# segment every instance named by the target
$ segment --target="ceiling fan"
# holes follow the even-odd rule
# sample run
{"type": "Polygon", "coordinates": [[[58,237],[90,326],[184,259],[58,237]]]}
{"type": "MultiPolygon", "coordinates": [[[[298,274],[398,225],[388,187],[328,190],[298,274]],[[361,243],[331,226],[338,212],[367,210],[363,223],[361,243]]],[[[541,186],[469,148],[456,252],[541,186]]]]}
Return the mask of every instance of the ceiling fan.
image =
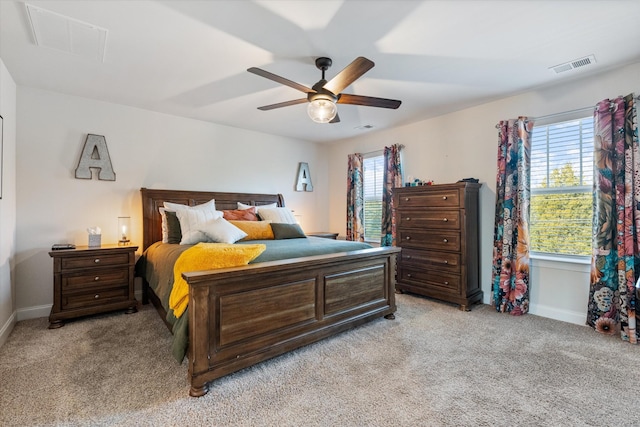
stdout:
{"type": "Polygon", "coordinates": [[[320,123],[336,123],[340,121],[336,104],[346,104],[396,109],[400,106],[401,101],[389,99],[340,93],[347,87],[375,65],[371,60],[363,57],[358,57],[329,81],[325,80],[325,72],[332,64],[332,59],[325,57],[320,57],[315,60],[316,67],[322,71],[322,78],[310,88],[264,70],[252,66],[247,71],[293,88],[307,94],[306,98],[298,99],[259,107],[257,108],[264,111],[308,102],[307,112],[313,121],[320,123]]]}

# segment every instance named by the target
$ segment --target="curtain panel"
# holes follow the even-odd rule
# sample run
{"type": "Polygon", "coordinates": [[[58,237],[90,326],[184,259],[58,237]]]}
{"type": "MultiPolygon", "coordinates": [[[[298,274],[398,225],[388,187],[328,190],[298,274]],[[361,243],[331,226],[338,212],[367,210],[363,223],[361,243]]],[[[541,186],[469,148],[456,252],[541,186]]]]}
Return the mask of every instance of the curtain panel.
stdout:
{"type": "Polygon", "coordinates": [[[363,156],[359,153],[348,155],[347,192],[347,219],[346,240],[357,241],[364,241],[364,225],[363,221],[364,217],[363,188],[363,156]]]}
{"type": "Polygon", "coordinates": [[[593,249],[587,319],[587,324],[600,333],[620,334],[621,338],[635,344],[639,341],[636,326],[637,282],[640,271],[640,252],[638,234],[640,227],[640,159],[635,94],[613,100],[605,99],[596,105],[594,115],[594,193],[593,216],[593,249]]]}
{"type": "Polygon", "coordinates": [[[393,188],[402,187],[403,182],[402,173],[401,157],[400,153],[402,146],[398,144],[395,144],[384,148],[384,169],[383,178],[382,203],[381,246],[395,246],[395,239],[396,235],[395,228],[395,221],[393,199],[393,188]]]}
{"type": "Polygon", "coordinates": [[[496,199],[492,277],[492,303],[498,312],[505,312],[514,315],[521,315],[528,312],[529,304],[529,224],[530,182],[530,158],[531,134],[534,122],[525,117],[521,117],[516,120],[501,121],[498,125],[499,133],[499,141],[497,166],[496,199]]]}

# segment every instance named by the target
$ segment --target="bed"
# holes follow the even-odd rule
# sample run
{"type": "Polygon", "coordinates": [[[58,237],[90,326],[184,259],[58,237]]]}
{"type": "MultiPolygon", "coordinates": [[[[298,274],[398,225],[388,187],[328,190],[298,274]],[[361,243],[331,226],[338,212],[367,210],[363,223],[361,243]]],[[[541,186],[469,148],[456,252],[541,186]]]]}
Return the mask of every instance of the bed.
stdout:
{"type": "MultiPolygon", "coordinates": [[[[243,266],[181,273],[188,286],[188,307],[183,316],[186,323],[188,372],[190,384],[189,395],[196,397],[206,394],[211,382],[215,379],[333,335],[380,317],[393,319],[396,309],[394,289],[395,283],[396,257],[400,248],[387,247],[351,250],[319,255],[312,255],[269,261],[251,263],[243,266]]],[[[283,195],[148,189],[142,187],[143,233],[143,254],[138,263],[144,265],[148,248],[162,246],[162,221],[159,208],[168,202],[192,206],[200,205],[214,199],[217,210],[237,209],[238,202],[253,206],[275,204],[284,208],[283,195]]],[[[167,319],[167,308],[161,296],[157,295],[145,276],[145,268],[137,268],[137,275],[142,277],[144,305],[151,301],[172,332],[175,325],[167,319]]],[[[330,240],[316,237],[306,239],[330,240]]]]}

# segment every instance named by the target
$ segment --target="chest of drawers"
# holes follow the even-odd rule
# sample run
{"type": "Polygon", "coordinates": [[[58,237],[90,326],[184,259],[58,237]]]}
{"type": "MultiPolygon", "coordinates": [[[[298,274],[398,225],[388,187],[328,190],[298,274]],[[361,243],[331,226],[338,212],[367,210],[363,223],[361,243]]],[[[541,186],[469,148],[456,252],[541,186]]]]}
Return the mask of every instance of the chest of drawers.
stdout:
{"type": "Polygon", "coordinates": [[[461,183],[399,188],[394,189],[394,199],[396,226],[396,243],[402,250],[398,261],[396,290],[405,291],[457,304],[464,310],[468,310],[469,306],[482,300],[482,293],[479,281],[478,225],[478,194],[481,184],[460,182],[461,183]]]}
{"type": "Polygon", "coordinates": [[[88,247],[81,247],[71,250],[59,250],[48,252],[53,259],[54,300],[49,319],[49,329],[57,328],[64,325],[64,320],[89,315],[125,308],[127,313],[137,312],[137,302],[134,296],[134,275],[136,246],[104,245],[98,248],[88,247]]]}

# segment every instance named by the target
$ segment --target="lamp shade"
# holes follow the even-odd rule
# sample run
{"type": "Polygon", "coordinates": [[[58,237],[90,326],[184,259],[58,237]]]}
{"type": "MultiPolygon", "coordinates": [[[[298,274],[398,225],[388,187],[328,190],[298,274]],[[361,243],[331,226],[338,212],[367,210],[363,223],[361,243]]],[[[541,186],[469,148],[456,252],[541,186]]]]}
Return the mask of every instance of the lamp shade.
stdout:
{"type": "Polygon", "coordinates": [[[333,101],[329,99],[320,98],[312,101],[308,103],[307,109],[309,117],[315,122],[320,123],[328,123],[336,117],[337,111],[337,106],[333,101]]]}
{"type": "Polygon", "coordinates": [[[122,216],[123,217],[118,217],[118,233],[119,239],[118,241],[119,245],[128,245],[130,241],[130,237],[129,237],[131,229],[130,224],[130,217],[126,217],[122,216]]]}

